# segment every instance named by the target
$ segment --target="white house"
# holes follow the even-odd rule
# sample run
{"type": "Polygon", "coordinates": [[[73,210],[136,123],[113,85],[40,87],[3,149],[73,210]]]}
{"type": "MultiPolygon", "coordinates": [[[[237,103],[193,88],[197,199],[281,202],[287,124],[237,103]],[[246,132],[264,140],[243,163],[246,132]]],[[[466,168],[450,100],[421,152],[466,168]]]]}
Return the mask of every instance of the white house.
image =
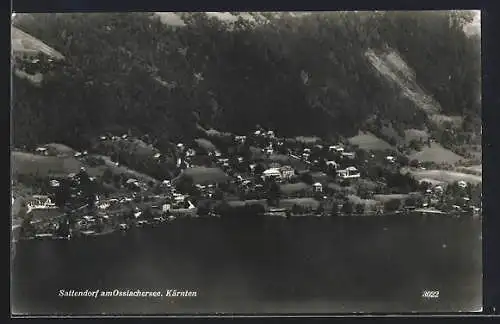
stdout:
{"type": "Polygon", "coordinates": [[[188,157],[192,157],[196,155],[196,151],[190,148],[190,150],[189,148],[186,152],[186,156],[188,157]]]}
{"type": "Polygon", "coordinates": [[[36,195],[31,197],[30,201],[26,202],[29,210],[34,209],[50,209],[57,208],[55,205],[48,196],[36,195]]]}
{"type": "Polygon", "coordinates": [[[433,189],[436,194],[442,194],[444,192],[444,188],[440,185],[436,186],[433,189]]]}
{"type": "Polygon", "coordinates": [[[335,161],[331,160],[330,161],[326,161],[326,165],[327,167],[331,167],[336,169],[338,166],[338,165],[335,161]]]}
{"type": "Polygon", "coordinates": [[[344,158],[353,159],[355,158],[355,153],[353,152],[341,152],[341,156],[344,158]]]}
{"type": "Polygon", "coordinates": [[[337,173],[338,176],[343,179],[359,178],[360,177],[360,173],[357,169],[357,168],[351,166],[343,170],[338,170],[337,173]]]}
{"type": "Polygon", "coordinates": [[[395,157],[391,156],[387,156],[386,158],[386,162],[387,161],[390,163],[394,163],[396,161],[395,157]]]}
{"type": "Polygon", "coordinates": [[[457,184],[458,186],[459,187],[463,189],[467,188],[467,182],[466,182],[462,180],[460,182],[459,180],[457,184]]]}
{"type": "Polygon", "coordinates": [[[240,143],[243,144],[246,140],[246,136],[235,136],[235,141],[240,143]]]}
{"type": "Polygon", "coordinates": [[[318,182],[316,183],[314,183],[313,186],[313,191],[316,192],[322,192],[323,190],[322,184],[318,182]]]}
{"type": "Polygon", "coordinates": [[[37,147],[35,151],[37,154],[46,155],[48,154],[48,149],[45,147],[37,147]]]}
{"type": "Polygon", "coordinates": [[[329,151],[333,152],[340,153],[344,152],[344,149],[342,145],[332,145],[334,146],[329,146],[329,151]]]}
{"type": "Polygon", "coordinates": [[[271,178],[277,179],[281,179],[281,173],[279,169],[277,168],[272,168],[265,170],[263,173],[264,178],[270,179],[271,178]]]}

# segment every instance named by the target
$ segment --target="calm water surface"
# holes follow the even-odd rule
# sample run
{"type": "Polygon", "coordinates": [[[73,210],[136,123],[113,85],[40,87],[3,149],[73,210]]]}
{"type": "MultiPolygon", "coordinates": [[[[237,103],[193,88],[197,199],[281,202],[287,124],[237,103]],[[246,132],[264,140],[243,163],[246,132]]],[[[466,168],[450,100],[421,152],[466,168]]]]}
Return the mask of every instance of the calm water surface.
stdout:
{"type": "Polygon", "coordinates": [[[481,221],[438,216],[423,221],[420,216],[392,217],[273,219],[263,224],[226,224],[217,219],[184,219],[155,228],[134,229],[129,232],[64,241],[24,241],[17,244],[12,267],[12,312],[20,314],[155,314],[204,313],[308,313],[444,311],[480,311],[482,278],[481,221]],[[91,290],[136,289],[164,292],[168,289],[197,291],[197,297],[157,298],[122,297],[58,297],[59,289],[91,290]],[[439,299],[422,299],[422,290],[440,290],[439,299]]]}

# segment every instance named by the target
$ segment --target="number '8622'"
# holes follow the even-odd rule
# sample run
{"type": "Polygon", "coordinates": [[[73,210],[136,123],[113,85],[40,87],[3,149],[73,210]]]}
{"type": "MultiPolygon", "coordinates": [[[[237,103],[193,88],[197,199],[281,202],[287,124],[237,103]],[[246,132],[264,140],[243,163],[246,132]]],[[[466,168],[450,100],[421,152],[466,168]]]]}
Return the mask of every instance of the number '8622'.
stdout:
{"type": "Polygon", "coordinates": [[[439,298],[439,291],[426,290],[422,292],[422,297],[425,298],[439,298]]]}

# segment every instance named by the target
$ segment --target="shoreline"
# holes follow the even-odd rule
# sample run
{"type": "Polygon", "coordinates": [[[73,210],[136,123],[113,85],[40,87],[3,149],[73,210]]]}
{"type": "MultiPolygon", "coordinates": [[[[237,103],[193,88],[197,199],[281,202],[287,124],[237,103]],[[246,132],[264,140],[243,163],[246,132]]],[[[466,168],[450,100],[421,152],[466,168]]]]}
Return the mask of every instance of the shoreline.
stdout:
{"type": "MultiPolygon", "coordinates": [[[[207,217],[193,216],[178,217],[174,219],[166,219],[160,222],[155,221],[149,222],[143,220],[130,225],[126,229],[118,227],[109,227],[103,231],[89,230],[78,231],[72,230],[71,234],[65,237],[51,233],[38,233],[33,236],[27,237],[18,237],[16,240],[13,234],[12,239],[12,243],[16,243],[20,241],[37,240],[70,240],[81,239],[87,237],[94,237],[107,236],[116,233],[125,234],[133,230],[138,230],[176,225],[175,223],[197,220],[213,222],[223,226],[226,224],[236,225],[239,220],[242,225],[252,224],[265,226],[268,224],[279,221],[285,224],[298,220],[302,221],[311,220],[321,220],[330,222],[341,221],[345,221],[355,219],[372,219],[376,218],[380,220],[382,225],[386,221],[393,220],[397,217],[402,220],[407,219],[424,222],[429,220],[446,219],[452,219],[456,220],[467,219],[478,221],[482,219],[481,215],[463,214],[459,214],[432,210],[426,211],[415,210],[407,212],[401,211],[379,214],[375,213],[355,214],[340,214],[336,216],[326,215],[307,214],[299,215],[268,215],[264,214],[264,218],[248,219],[241,219],[234,217],[221,218],[220,216],[211,216],[207,217]]],[[[20,225],[12,229],[19,228],[20,225]]]]}

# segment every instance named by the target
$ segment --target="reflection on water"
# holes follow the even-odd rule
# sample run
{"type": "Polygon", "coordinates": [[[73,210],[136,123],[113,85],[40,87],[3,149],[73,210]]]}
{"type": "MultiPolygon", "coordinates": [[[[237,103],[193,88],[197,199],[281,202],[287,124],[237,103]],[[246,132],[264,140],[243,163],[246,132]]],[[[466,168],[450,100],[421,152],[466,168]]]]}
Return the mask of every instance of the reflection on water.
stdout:
{"type": "Polygon", "coordinates": [[[475,311],[481,304],[481,224],[478,220],[449,218],[440,216],[422,221],[421,217],[351,218],[272,219],[263,224],[228,224],[216,219],[185,219],[157,228],[132,230],[125,234],[115,233],[108,236],[90,237],[67,241],[19,241],[13,265],[12,293],[12,312],[47,314],[61,313],[82,314],[118,313],[122,314],[215,313],[323,313],[342,312],[475,311]],[[137,289],[154,291],[171,289],[196,291],[199,296],[190,298],[170,298],[104,297],[95,299],[82,297],[60,298],[57,293],[61,289],[90,290],[137,289]],[[440,290],[440,298],[436,300],[421,299],[422,290],[440,290]]]}

